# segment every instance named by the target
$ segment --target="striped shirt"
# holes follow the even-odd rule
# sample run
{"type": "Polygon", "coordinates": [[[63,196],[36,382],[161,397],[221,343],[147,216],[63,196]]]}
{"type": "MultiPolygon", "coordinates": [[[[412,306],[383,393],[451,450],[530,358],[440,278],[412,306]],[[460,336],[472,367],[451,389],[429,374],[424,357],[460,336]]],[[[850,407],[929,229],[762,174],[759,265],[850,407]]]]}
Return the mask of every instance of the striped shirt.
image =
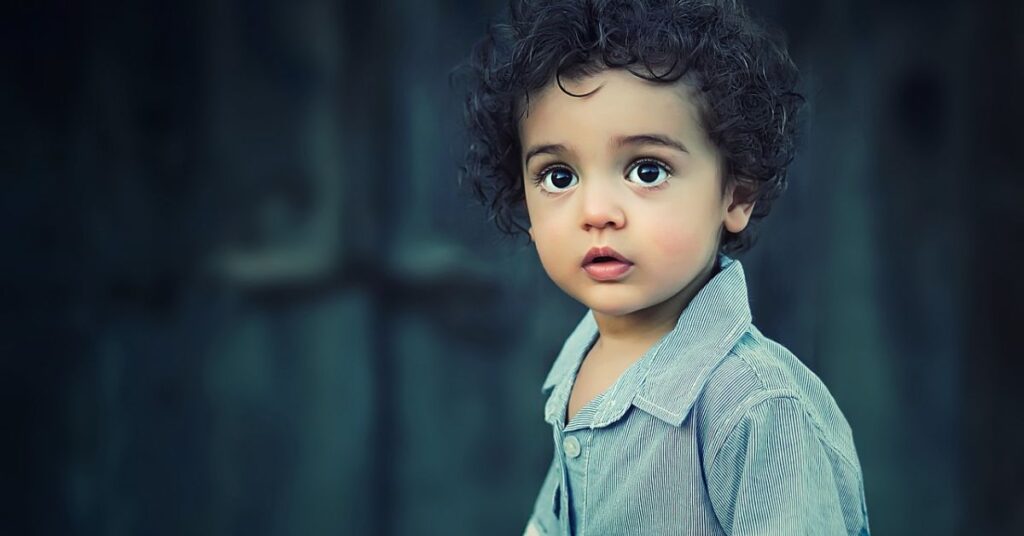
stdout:
{"type": "Polygon", "coordinates": [[[822,381],[783,346],[763,335],[751,322],[745,278],[740,262],[719,254],[717,272],[681,313],[675,327],[625,370],[614,383],[565,422],[567,404],[577,370],[599,334],[592,310],[588,311],[563,346],[544,383],[546,421],[552,425],[555,452],[526,529],[526,534],[596,536],[629,535],[868,535],[869,529],[862,474],[850,427],[822,381]]]}

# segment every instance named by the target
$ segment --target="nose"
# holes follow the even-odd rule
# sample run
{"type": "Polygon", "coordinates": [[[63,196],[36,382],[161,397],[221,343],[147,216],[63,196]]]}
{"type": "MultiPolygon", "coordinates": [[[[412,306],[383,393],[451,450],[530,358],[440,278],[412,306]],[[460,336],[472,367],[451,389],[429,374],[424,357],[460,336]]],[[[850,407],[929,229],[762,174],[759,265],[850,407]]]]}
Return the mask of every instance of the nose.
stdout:
{"type": "Polygon", "coordinates": [[[609,181],[592,180],[580,185],[582,201],[582,226],[584,230],[611,228],[616,229],[622,228],[625,223],[625,215],[618,197],[621,193],[616,191],[614,184],[609,181]]]}

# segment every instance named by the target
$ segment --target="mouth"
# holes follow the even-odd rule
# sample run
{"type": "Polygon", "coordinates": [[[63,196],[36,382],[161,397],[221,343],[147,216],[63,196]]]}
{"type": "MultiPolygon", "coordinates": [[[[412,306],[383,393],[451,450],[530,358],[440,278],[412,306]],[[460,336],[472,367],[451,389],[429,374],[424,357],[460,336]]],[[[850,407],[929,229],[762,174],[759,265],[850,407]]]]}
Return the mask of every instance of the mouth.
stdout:
{"type": "Polygon", "coordinates": [[[621,278],[631,271],[634,263],[610,247],[590,248],[581,264],[582,268],[587,272],[590,277],[598,281],[613,281],[621,278]]]}

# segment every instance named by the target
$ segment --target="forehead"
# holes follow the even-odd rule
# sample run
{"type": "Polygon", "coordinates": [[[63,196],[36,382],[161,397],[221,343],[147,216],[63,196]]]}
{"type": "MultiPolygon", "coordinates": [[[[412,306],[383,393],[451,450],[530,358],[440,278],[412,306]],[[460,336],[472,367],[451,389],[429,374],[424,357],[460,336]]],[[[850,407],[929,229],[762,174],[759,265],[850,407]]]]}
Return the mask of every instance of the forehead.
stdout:
{"type": "Polygon", "coordinates": [[[530,95],[529,104],[520,118],[520,135],[523,148],[538,143],[601,143],[613,137],[638,133],[659,133],[682,139],[686,147],[707,148],[707,140],[700,123],[699,110],[691,87],[682,80],[672,83],[651,82],[622,69],[612,69],[572,80],[562,78],[562,85],[571,95],[562,90],[553,80],[540,91],[530,95]]]}

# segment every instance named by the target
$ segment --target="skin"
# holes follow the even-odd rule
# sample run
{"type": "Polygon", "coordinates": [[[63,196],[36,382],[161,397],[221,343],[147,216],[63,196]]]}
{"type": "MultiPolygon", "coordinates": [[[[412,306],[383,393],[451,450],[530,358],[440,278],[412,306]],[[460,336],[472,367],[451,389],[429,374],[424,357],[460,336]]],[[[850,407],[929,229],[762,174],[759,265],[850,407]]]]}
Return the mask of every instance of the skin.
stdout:
{"type": "Polygon", "coordinates": [[[670,85],[649,82],[621,69],[611,69],[573,81],[562,79],[563,87],[576,95],[597,91],[583,98],[567,95],[552,82],[532,98],[520,124],[521,158],[526,202],[530,223],[529,233],[545,271],[560,288],[593,311],[600,335],[578,374],[577,383],[591,377],[587,400],[673,327],[684,308],[710,277],[722,229],[737,233],[747,226],[754,204],[734,202],[732,184],[723,191],[720,155],[701,127],[689,88],[683,81],[670,85]],[[618,281],[594,281],[582,267],[582,261],[590,247],[610,246],[634,263],[631,272],[618,281]],[[648,142],[618,144],[620,137],[651,133],[679,142],[685,150],[648,142]],[[656,177],[653,188],[646,185],[641,179],[656,177]],[[545,145],[547,150],[529,155],[545,145]],[[543,172],[541,184],[534,179],[543,172]],[[638,159],[647,159],[636,169],[638,159]]]}

